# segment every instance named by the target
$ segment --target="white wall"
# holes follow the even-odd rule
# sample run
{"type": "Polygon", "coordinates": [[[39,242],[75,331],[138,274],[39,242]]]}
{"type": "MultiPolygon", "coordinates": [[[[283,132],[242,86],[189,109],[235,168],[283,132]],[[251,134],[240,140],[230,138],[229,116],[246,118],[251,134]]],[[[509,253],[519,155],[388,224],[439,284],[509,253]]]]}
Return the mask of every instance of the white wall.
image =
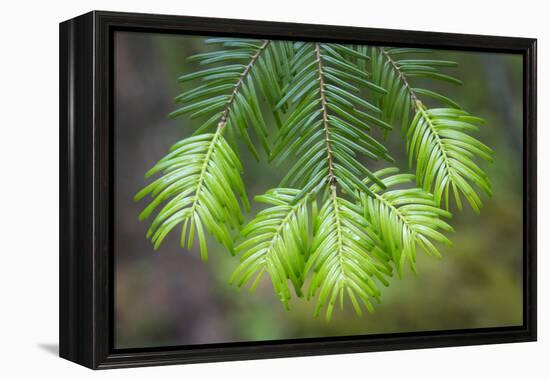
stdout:
{"type": "Polygon", "coordinates": [[[58,22],[95,9],[327,24],[450,32],[536,37],[539,41],[539,215],[550,213],[550,205],[543,195],[549,191],[550,150],[542,147],[550,138],[545,126],[548,116],[550,80],[548,52],[550,47],[549,11],[544,9],[545,1],[525,0],[515,2],[467,0],[449,2],[412,0],[316,1],[280,0],[247,2],[243,0],[155,1],[94,1],[84,0],[64,2],[12,0],[4,2],[2,8],[0,57],[0,134],[0,203],[1,242],[0,247],[0,325],[1,377],[6,379],[29,378],[50,378],[85,379],[94,376],[117,379],[181,378],[192,379],[214,377],[225,379],[238,377],[243,379],[298,378],[386,378],[437,379],[516,378],[530,373],[535,378],[549,378],[548,357],[550,350],[548,323],[548,261],[545,256],[549,247],[548,232],[549,222],[539,216],[539,343],[485,346],[255,361],[93,372],[56,357],[50,351],[57,344],[58,209],[58,22]]]}

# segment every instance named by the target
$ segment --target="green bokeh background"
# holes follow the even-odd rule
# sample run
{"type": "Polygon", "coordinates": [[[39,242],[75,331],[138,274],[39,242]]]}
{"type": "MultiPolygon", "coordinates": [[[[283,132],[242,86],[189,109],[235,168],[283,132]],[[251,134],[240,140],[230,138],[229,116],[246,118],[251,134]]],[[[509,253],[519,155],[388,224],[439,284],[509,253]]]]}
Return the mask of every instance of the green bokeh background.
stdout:
{"type": "MultiPolygon", "coordinates": [[[[184,118],[169,120],[166,115],[174,109],[173,97],[183,89],[176,81],[177,76],[195,69],[195,65],[186,61],[187,56],[205,51],[204,37],[118,32],[115,36],[115,304],[115,347],[120,348],[148,347],[247,341],[509,326],[522,325],[522,57],[518,55],[474,52],[437,51],[438,58],[459,61],[459,67],[448,71],[465,82],[461,87],[430,82],[428,88],[438,90],[454,99],[468,111],[487,120],[477,137],[496,151],[494,164],[480,163],[491,179],[494,191],[493,198],[482,196],[485,205],[479,217],[467,206],[463,212],[452,209],[455,232],[448,235],[454,243],[454,248],[440,247],[444,258],[440,260],[419,254],[416,277],[408,270],[403,279],[393,278],[390,287],[383,289],[382,302],[373,313],[358,318],[348,304],[344,311],[336,310],[331,321],[312,317],[314,302],[293,298],[290,311],[285,311],[276,297],[267,275],[253,294],[229,285],[227,280],[239,262],[210,238],[208,263],[201,262],[197,244],[190,252],[181,248],[176,228],[156,253],[145,238],[148,222],[139,222],[137,216],[146,203],[132,201],[133,195],[148,182],[142,176],[178,140],[188,136],[201,124],[184,118]]],[[[276,185],[288,169],[287,165],[272,167],[263,160],[259,163],[243,148],[241,156],[245,170],[244,177],[250,198],[276,185]]],[[[405,144],[396,130],[385,141],[398,166],[406,172],[405,144]]],[[[262,206],[253,202],[248,221],[262,206]]],[[[368,162],[370,169],[381,168],[385,163],[368,162]]],[[[424,85],[420,80],[414,86],[424,85]]]]}

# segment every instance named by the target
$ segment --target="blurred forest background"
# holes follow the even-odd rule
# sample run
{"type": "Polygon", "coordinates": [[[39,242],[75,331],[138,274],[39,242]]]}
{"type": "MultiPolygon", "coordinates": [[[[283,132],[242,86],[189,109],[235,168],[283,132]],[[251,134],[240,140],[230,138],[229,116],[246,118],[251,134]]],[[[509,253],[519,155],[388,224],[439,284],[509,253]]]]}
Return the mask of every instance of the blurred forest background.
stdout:
{"type": "MultiPolygon", "coordinates": [[[[185,118],[170,120],[166,115],[175,108],[173,98],[183,89],[176,81],[177,76],[196,69],[195,65],[186,61],[188,56],[212,49],[203,44],[203,37],[117,32],[115,39],[115,348],[126,348],[386,333],[522,325],[522,57],[518,55],[444,51],[437,52],[438,58],[459,61],[459,67],[448,70],[465,83],[461,87],[431,82],[427,88],[438,90],[454,99],[468,111],[487,120],[478,137],[496,151],[494,164],[481,163],[493,183],[493,198],[482,197],[484,207],[479,217],[467,206],[463,212],[454,212],[451,223],[457,232],[448,235],[456,246],[450,249],[441,247],[444,258],[440,260],[419,253],[418,276],[407,271],[403,279],[394,278],[389,288],[383,289],[382,304],[376,306],[376,313],[357,318],[349,304],[345,311],[336,310],[331,321],[312,317],[314,302],[293,298],[290,311],[285,311],[274,293],[267,275],[253,294],[229,285],[228,280],[239,261],[213,240],[209,240],[209,262],[200,261],[197,243],[191,253],[179,247],[179,232],[176,227],[156,253],[145,236],[149,223],[138,221],[138,214],[146,205],[146,201],[134,202],[132,198],[147,182],[142,175],[178,140],[189,136],[200,124],[185,118]]],[[[276,185],[287,170],[284,164],[276,168],[268,165],[265,159],[259,163],[243,148],[240,155],[245,168],[244,178],[250,198],[276,185]]],[[[397,127],[387,140],[388,151],[406,171],[405,146],[397,127]]],[[[253,209],[247,220],[264,206],[252,202],[253,209]]],[[[384,163],[369,162],[369,167],[375,169],[384,163]]]]}

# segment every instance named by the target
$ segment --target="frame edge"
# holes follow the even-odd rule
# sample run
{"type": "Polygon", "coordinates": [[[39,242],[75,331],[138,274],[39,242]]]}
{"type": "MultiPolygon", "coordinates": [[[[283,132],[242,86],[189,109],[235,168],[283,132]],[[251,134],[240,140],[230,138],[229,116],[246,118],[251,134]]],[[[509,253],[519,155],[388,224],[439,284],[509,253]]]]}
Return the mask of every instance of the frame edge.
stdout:
{"type": "Polygon", "coordinates": [[[94,182],[93,169],[93,131],[94,89],[93,61],[95,46],[93,34],[94,13],[90,12],[59,24],[59,142],[59,202],[60,206],[59,217],[60,222],[59,237],[60,248],[59,256],[59,356],[89,368],[97,368],[94,352],[95,340],[95,314],[93,284],[94,284],[93,213],[94,196],[92,191],[94,182]]]}

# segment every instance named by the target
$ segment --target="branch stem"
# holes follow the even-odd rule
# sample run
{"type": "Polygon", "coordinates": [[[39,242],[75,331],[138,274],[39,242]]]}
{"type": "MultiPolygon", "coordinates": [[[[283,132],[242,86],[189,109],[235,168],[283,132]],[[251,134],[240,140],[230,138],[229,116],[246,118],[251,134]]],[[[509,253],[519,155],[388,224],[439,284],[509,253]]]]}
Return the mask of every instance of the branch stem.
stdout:
{"type": "Polygon", "coordinates": [[[406,77],[397,64],[389,54],[383,47],[377,47],[397,73],[399,78],[407,89],[408,93],[416,109],[423,104],[422,103],[411,86],[406,77]]]}
{"type": "Polygon", "coordinates": [[[218,128],[222,128],[226,125],[232,104],[233,104],[246,78],[249,74],[252,68],[257,61],[261,54],[267,47],[271,41],[269,40],[263,40],[262,44],[251,58],[249,62],[245,67],[233,89],[229,99],[218,124],[218,128]]]}
{"type": "Polygon", "coordinates": [[[220,119],[216,130],[213,136],[207,151],[204,157],[204,159],[199,176],[198,184],[194,193],[195,198],[191,207],[191,215],[193,215],[197,206],[199,203],[199,195],[203,186],[210,161],[216,151],[216,146],[228,119],[232,104],[233,104],[246,78],[249,74],[252,68],[257,61],[260,55],[271,42],[268,40],[264,40],[262,44],[245,67],[233,89],[229,99],[220,119]]]}
{"type": "Polygon", "coordinates": [[[378,48],[397,73],[399,78],[407,89],[413,104],[416,111],[420,113],[427,124],[442,154],[447,171],[452,178],[453,171],[449,161],[445,147],[434,125],[426,111],[426,108],[417,95],[411,86],[406,77],[397,64],[383,47],[378,47],[378,48]]]}
{"type": "Polygon", "coordinates": [[[194,214],[196,207],[199,202],[199,195],[202,189],[202,187],[206,178],[206,173],[210,162],[212,157],[215,153],[215,149],[222,132],[222,128],[218,128],[214,134],[211,141],[207,151],[204,157],[204,159],[199,176],[198,183],[194,193],[195,198],[191,207],[191,217],[194,214]]]}
{"type": "Polygon", "coordinates": [[[453,180],[453,171],[451,166],[449,160],[444,143],[442,142],[438,132],[437,131],[435,126],[426,111],[425,107],[421,103],[417,108],[426,122],[440,150],[443,157],[446,169],[450,176],[451,180],[453,180]]]}
{"type": "Polygon", "coordinates": [[[321,103],[321,113],[323,126],[325,134],[325,142],[327,151],[328,171],[329,169],[328,177],[328,181],[331,187],[335,187],[337,180],[334,171],[334,163],[333,154],[330,136],[330,131],[328,117],[328,103],[325,92],[325,82],[323,70],[323,65],[322,61],[320,43],[315,43],[315,54],[318,65],[318,69],[319,91],[321,103]]]}
{"type": "Polygon", "coordinates": [[[340,279],[346,272],[344,266],[342,255],[343,242],[342,229],[340,217],[340,212],[338,202],[338,198],[335,186],[331,186],[331,191],[330,196],[332,201],[332,205],[334,212],[336,223],[337,237],[337,241],[338,249],[337,247],[339,265],[340,267],[340,279]]]}

